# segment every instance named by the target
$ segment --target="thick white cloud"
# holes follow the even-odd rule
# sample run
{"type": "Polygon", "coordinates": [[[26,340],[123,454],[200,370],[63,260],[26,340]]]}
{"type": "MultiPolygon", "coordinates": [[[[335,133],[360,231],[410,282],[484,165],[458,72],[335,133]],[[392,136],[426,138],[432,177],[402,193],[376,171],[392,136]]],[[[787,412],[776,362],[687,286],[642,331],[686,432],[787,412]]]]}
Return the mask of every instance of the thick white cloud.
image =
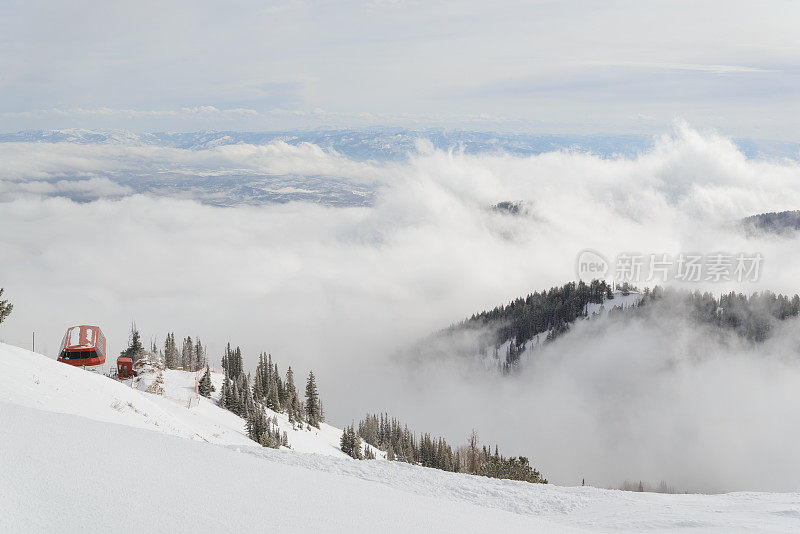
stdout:
{"type": "MultiPolygon", "coordinates": [[[[689,486],[706,481],[709,487],[790,487],[787,479],[767,474],[731,476],[729,463],[742,455],[712,457],[712,447],[741,436],[738,425],[756,421],[765,435],[776,436],[784,421],[756,417],[763,412],[787,416],[786,394],[798,385],[793,367],[782,362],[760,366],[749,348],[730,361],[712,358],[695,369],[689,361],[703,346],[667,344],[672,334],[649,324],[609,333],[593,353],[580,341],[551,348],[541,364],[518,377],[504,378],[446,362],[418,369],[395,363],[396,350],[470,314],[531,291],[573,279],[575,254],[588,246],[611,256],[623,250],[650,253],[693,251],[760,252],[766,257],[761,281],[740,287],[745,293],[760,288],[797,292],[797,240],[745,239],[730,226],[741,216],[800,207],[800,166],[795,162],[747,161],[727,139],[682,127],[637,158],[601,158],[579,153],[557,152],[528,157],[447,153],[423,147],[408,162],[379,165],[357,163],[310,145],[236,146],[194,151],[128,145],[0,144],[4,188],[67,187],[41,184],[65,172],[84,174],[88,180],[69,187],[110,184],[91,181],[95,175],[158,168],[210,171],[231,168],[340,175],[381,184],[373,207],[336,208],[298,203],[243,208],[216,208],[191,201],[137,195],[81,203],[14,192],[0,207],[0,283],[15,304],[14,315],[0,327],[0,338],[24,346],[36,330],[39,349],[52,356],[67,325],[98,322],[107,333],[114,353],[123,347],[129,322],[136,321],[146,340],[174,330],[178,336],[200,335],[216,361],[226,341],[241,345],[251,367],[260,351],[271,351],[284,369],[289,362],[301,374],[314,367],[330,418],[341,425],[366,410],[392,410],[420,429],[442,429],[456,442],[473,426],[514,453],[531,454],[554,481],[575,483],[582,474],[600,484],[618,483],[620,478],[662,478],[689,486]],[[653,440],[628,441],[644,449],[621,448],[615,435],[634,432],[649,418],[641,432],[652,435],[659,420],[674,430],[683,424],[699,436],[683,465],[661,448],[649,459],[644,456],[653,440]],[[720,373],[714,391],[754,376],[749,388],[737,388],[741,418],[717,419],[721,403],[703,396],[702,385],[720,373]],[[655,369],[678,348],[684,353],[677,385],[662,381],[655,369]],[[526,201],[529,214],[515,217],[494,212],[487,207],[503,200],[526,201]],[[591,406],[607,410],[624,409],[610,427],[603,426],[607,413],[584,412],[591,406]],[[606,469],[591,463],[613,457],[606,469]],[[644,353],[644,361],[634,363],[632,353],[644,353]]],[[[776,449],[756,441],[747,442],[754,454],[769,454],[776,449]]],[[[706,284],[703,288],[721,292],[731,286],[706,284]]],[[[677,340],[695,338],[690,329],[677,340]]]]}
{"type": "Polygon", "coordinates": [[[81,197],[86,200],[92,200],[101,198],[123,196],[132,194],[133,190],[129,187],[118,184],[105,177],[98,177],[89,179],[73,180],[61,180],[54,182],[38,180],[26,181],[0,181],[0,199],[7,201],[30,195],[38,197],[54,195],[68,195],[72,194],[81,197]]]}
{"type": "Polygon", "coordinates": [[[144,144],[135,136],[129,140],[122,133],[110,143],[94,143],[84,144],[64,142],[58,143],[0,143],[0,180],[41,180],[72,176],[89,176],[102,174],[155,173],[166,171],[180,174],[213,175],[222,172],[273,174],[325,175],[356,180],[375,180],[381,176],[368,164],[352,161],[333,152],[324,150],[316,145],[304,142],[293,145],[280,140],[264,145],[237,144],[220,146],[203,150],[191,150],[144,144]]]}

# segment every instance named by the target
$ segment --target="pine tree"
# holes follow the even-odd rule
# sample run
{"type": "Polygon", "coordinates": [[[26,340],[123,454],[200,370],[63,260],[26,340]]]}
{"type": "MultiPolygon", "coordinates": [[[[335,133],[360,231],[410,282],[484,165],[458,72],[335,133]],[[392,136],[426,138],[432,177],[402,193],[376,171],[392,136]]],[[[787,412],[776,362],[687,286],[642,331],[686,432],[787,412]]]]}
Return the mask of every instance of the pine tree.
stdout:
{"type": "Polygon", "coordinates": [[[212,387],[211,379],[210,374],[210,369],[207,365],[206,370],[198,384],[198,390],[200,394],[205,397],[210,398],[212,387]]]}
{"type": "Polygon", "coordinates": [[[195,349],[192,338],[188,336],[183,341],[181,352],[181,365],[185,371],[195,371],[194,367],[196,358],[194,349],[195,349]]]}
{"type": "Polygon", "coordinates": [[[306,419],[308,424],[317,428],[319,428],[322,421],[321,407],[317,388],[313,371],[310,371],[307,381],[305,393],[305,405],[306,419]]]}
{"type": "Polygon", "coordinates": [[[352,424],[343,430],[342,436],[340,439],[340,449],[349,456],[355,459],[364,459],[364,458],[361,452],[361,441],[354,429],[352,424]]]}
{"type": "Polygon", "coordinates": [[[264,389],[262,381],[262,375],[259,368],[257,369],[253,386],[253,397],[259,402],[263,401],[264,395],[264,389]]]}
{"type": "Polygon", "coordinates": [[[164,354],[164,358],[167,368],[172,369],[176,369],[179,365],[179,355],[175,340],[174,333],[168,333],[165,341],[164,354]]]}
{"type": "MultiPolygon", "coordinates": [[[[282,406],[279,398],[278,381],[277,365],[273,366],[271,356],[269,354],[268,361],[268,370],[267,377],[268,381],[266,385],[266,403],[269,408],[275,411],[281,411],[282,406]]],[[[291,368],[287,374],[287,380],[291,373],[291,368]]]]}
{"type": "Polygon", "coordinates": [[[224,378],[222,386],[220,395],[219,406],[232,411],[231,388],[231,384],[230,377],[224,362],[224,356],[223,358],[224,378]]]}
{"type": "MultiPolygon", "coordinates": [[[[0,300],[0,323],[2,323],[10,314],[14,306],[6,300],[0,300]]],[[[2,297],[5,288],[0,288],[0,297],[2,297]]]]}
{"type": "Polygon", "coordinates": [[[340,450],[349,456],[353,455],[352,454],[352,448],[351,443],[349,439],[348,426],[343,429],[342,435],[340,439],[340,450]]]}
{"type": "Polygon", "coordinates": [[[468,438],[468,447],[467,468],[469,473],[473,474],[477,474],[479,465],[478,448],[478,436],[477,431],[473,428],[468,438]]]}
{"type": "Polygon", "coordinates": [[[129,338],[129,345],[125,350],[120,353],[120,356],[130,358],[135,362],[144,353],[144,348],[141,342],[140,335],[136,327],[135,323],[132,323],[129,338]]]}
{"type": "Polygon", "coordinates": [[[206,351],[198,337],[196,341],[194,354],[196,359],[195,370],[201,369],[208,366],[207,365],[206,351]]]}
{"type": "Polygon", "coordinates": [[[290,365],[287,370],[285,392],[286,400],[285,402],[286,406],[287,414],[291,423],[300,422],[302,426],[302,412],[300,409],[298,395],[294,383],[293,372],[290,365]]]}

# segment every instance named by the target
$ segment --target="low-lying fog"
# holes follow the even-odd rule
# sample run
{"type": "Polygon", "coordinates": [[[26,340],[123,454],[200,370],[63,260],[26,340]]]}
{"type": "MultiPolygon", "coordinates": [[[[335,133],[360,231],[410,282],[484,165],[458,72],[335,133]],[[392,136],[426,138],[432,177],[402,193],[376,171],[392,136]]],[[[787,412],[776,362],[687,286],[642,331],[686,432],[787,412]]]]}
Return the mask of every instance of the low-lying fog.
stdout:
{"type": "Polygon", "coordinates": [[[800,167],[797,162],[746,159],[728,139],[679,125],[636,158],[603,158],[584,153],[556,152],[530,157],[435,151],[423,142],[409,162],[363,163],[308,146],[242,146],[194,151],[143,146],[11,143],[0,147],[0,285],[15,305],[13,316],[0,327],[0,340],[27,347],[35,330],[38,349],[53,357],[65,329],[71,324],[100,323],[115,352],[122,349],[132,320],[148,340],[162,343],[167,332],[201,337],[216,362],[226,342],[242,345],[247,363],[253,367],[261,350],[271,352],[284,372],[288,363],[301,375],[314,368],[330,422],[341,426],[369,412],[388,410],[417,429],[443,434],[452,442],[462,442],[472,427],[507,453],[528,455],[552,483],[618,485],[624,480],[666,481],[678,490],[800,489],[800,466],[793,447],[800,437],[800,372],[797,323],[785,323],[766,344],[754,348],[733,339],[723,342],[678,319],[586,323],[547,348],[516,376],[500,376],[472,362],[452,359],[430,362],[397,360],[402,348],[460,319],[518,296],[575,279],[575,254],[589,247],[613,258],[619,252],[663,253],[696,252],[762,253],[765,262],[758,283],[700,283],[697,288],[713,291],[769,289],[792,294],[800,291],[797,238],[746,238],[734,223],[751,214],[800,208],[800,167]],[[63,188],[104,186],[115,195],[121,192],[96,177],[135,172],[138,166],[213,172],[258,168],[261,173],[326,174],[375,185],[378,194],[372,207],[337,208],[305,203],[219,209],[193,200],[137,195],[80,203],[41,196],[60,177],[71,177],[63,188]],[[489,208],[501,201],[523,201],[526,209],[516,216],[489,208]]]}

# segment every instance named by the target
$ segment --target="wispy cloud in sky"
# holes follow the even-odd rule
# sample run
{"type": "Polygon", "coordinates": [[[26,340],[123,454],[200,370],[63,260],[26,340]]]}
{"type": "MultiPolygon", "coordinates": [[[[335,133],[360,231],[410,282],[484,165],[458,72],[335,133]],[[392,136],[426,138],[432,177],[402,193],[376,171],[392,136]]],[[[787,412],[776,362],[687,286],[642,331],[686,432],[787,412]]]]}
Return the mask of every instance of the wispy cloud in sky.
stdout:
{"type": "Polygon", "coordinates": [[[277,7],[249,1],[223,5],[207,1],[136,4],[89,2],[76,5],[5,3],[0,8],[0,130],[73,127],[185,130],[213,128],[217,121],[229,121],[233,128],[267,130],[318,127],[347,127],[402,122],[404,117],[417,117],[431,125],[457,127],[465,125],[464,117],[495,117],[491,127],[569,133],[659,131],[679,115],[702,127],[715,127],[737,137],[796,138],[800,101],[800,59],[794,22],[800,15],[800,6],[792,3],[770,4],[746,0],[735,2],[619,2],[600,4],[593,2],[458,2],[293,2],[277,7]],[[635,118],[640,114],[654,117],[646,126],[635,118]],[[38,110],[73,110],[63,115],[38,110]],[[220,110],[219,114],[201,111],[205,106],[220,110]],[[293,110],[297,113],[276,114],[269,110],[293,110]]]}

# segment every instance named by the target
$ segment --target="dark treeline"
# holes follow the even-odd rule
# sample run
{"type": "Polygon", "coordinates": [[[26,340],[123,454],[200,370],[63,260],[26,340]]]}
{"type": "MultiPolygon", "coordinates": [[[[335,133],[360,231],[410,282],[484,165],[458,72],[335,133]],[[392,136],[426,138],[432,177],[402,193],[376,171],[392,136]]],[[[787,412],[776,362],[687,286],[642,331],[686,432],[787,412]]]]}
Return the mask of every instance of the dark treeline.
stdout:
{"type": "Polygon", "coordinates": [[[526,457],[507,457],[500,455],[496,444],[493,454],[490,447],[480,445],[477,433],[473,430],[466,445],[454,448],[442,437],[433,437],[427,433],[416,435],[404,424],[386,414],[368,414],[358,424],[357,432],[354,425],[344,429],[341,444],[342,450],[351,456],[358,459],[374,457],[374,453],[369,449],[368,445],[385,452],[388,460],[394,460],[452,472],[468,473],[495,478],[519,480],[535,483],[548,483],[532,465],[526,457]],[[362,454],[360,442],[362,438],[366,445],[362,454]]]}
{"type": "Polygon", "coordinates": [[[538,291],[488,311],[484,311],[473,315],[468,319],[445,330],[444,334],[460,329],[486,329],[491,333],[480,341],[479,353],[484,353],[487,348],[500,346],[508,340],[512,340],[505,362],[507,368],[517,365],[523,346],[535,336],[547,332],[550,340],[564,333],[577,318],[585,316],[588,303],[602,303],[604,298],[613,298],[612,287],[604,281],[595,280],[588,284],[581,281],[577,283],[571,282],[560,287],[553,287],[548,290],[538,291]]]}
{"type": "Polygon", "coordinates": [[[651,290],[645,289],[639,308],[646,308],[666,301],[685,305],[685,311],[694,322],[708,324],[732,330],[742,337],[754,342],[761,342],[767,339],[777,322],[800,315],[800,297],[796,294],[792,297],[767,291],[754,293],[749,296],[741,293],[729,292],[718,297],[708,292],[667,289],[657,286],[651,290]]]}
{"type": "Polygon", "coordinates": [[[784,211],[759,214],[742,219],[741,225],[748,235],[755,235],[759,233],[769,233],[781,235],[790,235],[800,230],[800,211],[784,211]]]}
{"type": "Polygon", "coordinates": [[[282,445],[289,447],[288,437],[285,432],[281,433],[278,429],[277,418],[268,416],[266,409],[287,414],[293,428],[302,429],[306,425],[318,428],[324,420],[324,413],[318,392],[314,373],[310,372],[306,383],[305,400],[301,399],[296,389],[292,368],[288,368],[285,377],[281,377],[277,363],[273,361],[271,355],[261,354],[255,373],[255,378],[251,381],[250,373],[245,374],[240,347],[232,349],[229,343],[222,357],[224,378],[220,394],[219,405],[247,420],[247,434],[254,440],[267,447],[277,448],[282,445]]]}
{"type": "MultiPolygon", "coordinates": [[[[529,295],[493,309],[475,314],[468,319],[445,330],[444,335],[451,334],[459,330],[474,330],[480,333],[477,350],[479,354],[486,354],[487,350],[494,349],[496,358],[503,363],[503,370],[508,371],[517,366],[526,344],[539,334],[547,333],[546,341],[550,341],[567,332],[576,319],[588,318],[588,304],[614,298],[612,287],[604,281],[595,280],[590,283],[573,282],[529,295]],[[497,354],[497,348],[510,340],[506,354],[497,354]]],[[[624,309],[616,308],[607,314],[613,315],[634,313],[640,309],[657,303],[666,298],[676,305],[674,311],[687,314],[688,318],[700,324],[709,324],[732,330],[744,338],[756,342],[765,341],[777,322],[800,315],[800,296],[791,297],[767,291],[748,295],[733,292],[717,296],[711,293],[678,289],[667,289],[657,286],[642,292],[642,300],[637,304],[624,309]]],[[[625,284],[619,288],[623,295],[628,294],[631,289],[625,284]]]]}

